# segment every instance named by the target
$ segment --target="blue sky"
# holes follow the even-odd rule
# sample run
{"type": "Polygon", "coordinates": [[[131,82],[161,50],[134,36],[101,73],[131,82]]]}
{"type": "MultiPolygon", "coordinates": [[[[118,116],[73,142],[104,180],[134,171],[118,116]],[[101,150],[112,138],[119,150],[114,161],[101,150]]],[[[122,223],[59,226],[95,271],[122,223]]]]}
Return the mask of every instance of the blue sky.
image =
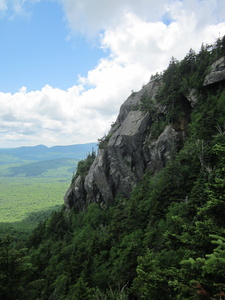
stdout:
{"type": "Polygon", "coordinates": [[[0,91],[5,92],[17,92],[22,86],[26,86],[28,91],[40,89],[46,84],[63,89],[67,89],[77,83],[78,75],[86,76],[87,72],[96,66],[99,59],[105,55],[104,51],[97,46],[95,41],[88,40],[86,36],[79,35],[70,37],[70,30],[68,27],[62,7],[58,2],[48,1],[40,1],[32,5],[28,5],[23,9],[27,10],[21,15],[15,15],[11,10],[4,18],[0,19],[0,39],[1,43],[0,56],[0,63],[1,67],[0,78],[0,91]]]}
{"type": "Polygon", "coordinates": [[[137,91],[148,82],[151,75],[162,71],[167,67],[172,56],[181,60],[191,48],[198,52],[202,43],[213,43],[225,34],[225,0],[111,0],[0,0],[0,148],[44,144],[48,146],[94,142],[106,134],[117,116],[121,105],[127,98],[132,90],[137,91]]]}

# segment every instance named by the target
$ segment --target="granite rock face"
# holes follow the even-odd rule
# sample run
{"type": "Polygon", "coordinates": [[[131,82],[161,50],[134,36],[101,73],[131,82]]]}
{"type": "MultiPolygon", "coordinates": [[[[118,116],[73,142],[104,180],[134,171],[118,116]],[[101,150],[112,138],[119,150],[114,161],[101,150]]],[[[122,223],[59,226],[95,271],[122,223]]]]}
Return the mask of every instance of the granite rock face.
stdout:
{"type": "MultiPolygon", "coordinates": [[[[68,210],[75,205],[79,210],[85,210],[88,204],[93,202],[98,203],[102,206],[112,205],[116,195],[120,194],[125,197],[129,197],[132,190],[133,186],[139,182],[147,169],[154,174],[164,167],[171,156],[171,154],[176,148],[179,142],[183,140],[185,136],[185,128],[180,126],[165,126],[164,130],[156,137],[152,138],[151,127],[155,119],[160,118],[167,113],[166,108],[157,104],[154,98],[161,83],[160,79],[150,82],[138,92],[131,95],[122,105],[116,121],[112,126],[107,136],[100,142],[98,153],[87,175],[83,180],[78,176],[67,192],[64,199],[65,205],[68,210]],[[147,96],[151,104],[154,112],[154,116],[148,111],[139,108],[147,96]]],[[[186,101],[191,108],[190,101],[185,97],[186,101]]]]}
{"type": "Polygon", "coordinates": [[[225,80],[225,57],[222,57],[216,61],[211,65],[211,69],[210,73],[206,76],[203,85],[206,86],[212,84],[213,84],[220,81],[225,80]]]}
{"type": "MultiPolygon", "coordinates": [[[[159,104],[156,99],[157,92],[162,83],[162,77],[151,81],[138,92],[131,94],[121,107],[119,114],[116,121],[112,126],[107,136],[100,141],[98,153],[86,176],[82,177],[78,176],[68,190],[64,198],[65,208],[69,209],[75,206],[79,210],[86,210],[88,204],[93,202],[97,203],[103,207],[113,204],[116,195],[120,194],[125,197],[129,197],[133,187],[141,180],[146,170],[154,174],[163,168],[171,157],[173,153],[178,151],[182,148],[182,144],[187,135],[187,130],[191,112],[198,100],[194,89],[190,89],[189,93],[180,96],[174,103],[174,109],[179,106],[179,112],[170,124],[165,123],[163,128],[158,130],[156,126],[162,120],[166,120],[166,115],[168,114],[167,107],[159,104]]],[[[205,78],[204,87],[225,79],[225,57],[223,57],[212,64],[210,73],[205,78]]]]}

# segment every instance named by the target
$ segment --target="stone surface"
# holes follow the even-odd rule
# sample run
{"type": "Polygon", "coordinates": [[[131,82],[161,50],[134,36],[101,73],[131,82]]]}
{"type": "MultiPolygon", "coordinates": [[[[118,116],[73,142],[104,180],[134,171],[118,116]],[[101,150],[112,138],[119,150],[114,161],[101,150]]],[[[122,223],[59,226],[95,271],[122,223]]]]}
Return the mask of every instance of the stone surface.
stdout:
{"type": "MultiPolygon", "coordinates": [[[[90,202],[94,202],[104,207],[112,204],[117,194],[129,197],[133,187],[139,182],[147,169],[154,174],[164,167],[173,154],[181,149],[186,136],[191,113],[198,100],[194,89],[190,89],[188,95],[181,95],[174,103],[174,107],[179,107],[180,114],[174,116],[172,124],[168,125],[156,134],[152,135],[152,127],[157,120],[164,120],[167,113],[167,107],[158,104],[154,97],[162,83],[162,79],[157,79],[151,81],[138,92],[131,94],[121,107],[116,121],[112,126],[107,136],[100,142],[98,153],[87,175],[82,179],[79,175],[67,191],[64,199],[66,210],[74,206],[79,210],[85,210],[90,202]],[[142,110],[144,99],[148,100],[149,109],[142,110]]],[[[224,56],[211,65],[211,72],[206,76],[204,84],[206,86],[225,79],[225,58],[224,56]]]]}
{"type": "Polygon", "coordinates": [[[206,86],[212,84],[213,84],[220,81],[225,80],[225,57],[222,57],[216,61],[211,65],[211,69],[210,73],[206,76],[203,85],[206,86]]]}
{"type": "Polygon", "coordinates": [[[192,108],[193,107],[196,105],[198,99],[197,98],[196,94],[196,90],[192,88],[193,89],[190,89],[188,94],[185,95],[189,102],[190,102],[192,108]]]}
{"type": "Polygon", "coordinates": [[[164,130],[160,135],[157,140],[152,141],[149,145],[148,148],[149,157],[148,168],[151,173],[155,173],[164,167],[169,159],[171,158],[171,155],[176,148],[176,145],[179,140],[179,133],[171,126],[166,126],[164,130]]]}
{"type": "Polygon", "coordinates": [[[170,158],[176,144],[180,137],[180,133],[171,126],[167,126],[157,139],[151,139],[151,127],[153,120],[153,116],[147,111],[140,110],[140,105],[144,97],[148,97],[157,116],[161,116],[166,114],[166,107],[160,106],[155,102],[154,98],[161,82],[156,80],[150,82],[137,93],[133,93],[124,103],[121,107],[116,121],[112,126],[105,141],[100,149],[86,177],[82,181],[79,176],[68,190],[64,199],[66,208],[69,209],[75,205],[80,211],[86,209],[87,205],[92,202],[98,203],[102,206],[112,205],[116,195],[120,194],[128,198],[132,190],[133,186],[139,182],[147,169],[154,173],[160,170],[170,158]]]}

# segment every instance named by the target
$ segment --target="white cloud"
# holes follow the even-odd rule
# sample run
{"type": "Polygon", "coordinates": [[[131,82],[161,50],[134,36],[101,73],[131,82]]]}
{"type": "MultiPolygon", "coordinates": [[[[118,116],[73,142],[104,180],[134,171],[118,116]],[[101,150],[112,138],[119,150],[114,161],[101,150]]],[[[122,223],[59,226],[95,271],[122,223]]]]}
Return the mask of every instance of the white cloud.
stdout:
{"type": "Polygon", "coordinates": [[[97,137],[100,132],[103,134],[107,132],[105,124],[109,125],[111,121],[111,116],[106,117],[97,111],[95,106],[90,108],[90,102],[86,96],[82,94],[82,86],[75,86],[65,91],[53,88],[50,86],[45,86],[41,91],[25,92],[25,88],[20,89],[20,91],[14,94],[6,93],[0,93],[0,108],[1,106],[0,124],[1,132],[0,147],[10,147],[16,144],[18,145],[30,144],[34,145],[39,144],[45,144],[49,146],[57,144],[64,144],[83,143],[93,141],[97,141],[97,137]]]}
{"type": "Polygon", "coordinates": [[[80,32],[83,34],[87,34],[91,36],[95,35],[99,31],[108,29],[118,25],[122,22],[125,14],[131,12],[133,12],[142,18],[149,20],[156,21],[164,14],[168,0],[157,0],[159,1],[151,0],[115,0],[111,1],[99,0],[94,1],[90,0],[60,0],[63,6],[70,26],[72,30],[80,32]]]}
{"type": "Polygon", "coordinates": [[[116,0],[108,2],[104,0],[61,0],[71,29],[75,34],[79,32],[86,35],[99,37],[100,47],[105,48],[110,53],[108,57],[101,59],[96,67],[88,72],[87,77],[80,77],[79,84],[72,87],[66,91],[54,88],[48,85],[44,86],[42,90],[28,92],[24,86],[16,94],[0,93],[0,103],[1,111],[0,122],[1,134],[0,147],[29,144],[44,144],[48,145],[82,143],[94,141],[106,134],[111,124],[116,118],[120,106],[129,95],[132,90],[139,90],[143,84],[147,83],[151,74],[162,71],[166,68],[172,56],[182,59],[191,47],[198,51],[202,42],[213,43],[219,36],[225,35],[225,19],[221,12],[225,12],[225,1],[221,0],[169,0],[150,1],[146,0],[116,0]]]}
{"type": "Polygon", "coordinates": [[[60,0],[64,8],[67,18],[72,30],[87,34],[96,34],[96,32],[103,30],[107,30],[114,27],[122,22],[125,14],[128,13],[133,13],[142,19],[148,22],[155,22],[163,19],[166,14],[168,19],[181,20],[185,11],[188,14],[195,14],[198,20],[199,26],[203,26],[210,22],[220,22],[224,21],[225,4],[224,0],[157,0],[159,1],[151,0],[115,0],[111,1],[99,0],[60,0]]]}

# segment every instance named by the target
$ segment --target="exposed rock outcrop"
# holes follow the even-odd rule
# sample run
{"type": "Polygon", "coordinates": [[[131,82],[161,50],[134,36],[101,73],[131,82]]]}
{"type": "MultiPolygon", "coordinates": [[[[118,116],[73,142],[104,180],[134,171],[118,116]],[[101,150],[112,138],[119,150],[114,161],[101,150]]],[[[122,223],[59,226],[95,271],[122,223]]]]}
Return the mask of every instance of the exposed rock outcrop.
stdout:
{"type": "Polygon", "coordinates": [[[224,56],[222,57],[216,61],[211,65],[211,70],[210,72],[205,78],[203,85],[206,86],[220,81],[225,80],[225,58],[224,56]]]}
{"type": "Polygon", "coordinates": [[[176,147],[176,143],[177,143],[179,139],[179,135],[172,126],[166,126],[164,130],[157,139],[152,141],[147,147],[145,154],[146,160],[148,161],[147,168],[153,173],[157,172],[158,171],[165,166],[167,161],[171,158],[171,155],[173,151],[176,147]]]}
{"type": "MultiPolygon", "coordinates": [[[[159,104],[155,98],[157,92],[163,80],[159,78],[150,82],[137,93],[133,92],[121,107],[117,120],[112,126],[107,136],[100,140],[98,154],[85,177],[78,176],[71,185],[65,196],[64,200],[66,208],[69,209],[74,206],[81,210],[85,210],[90,202],[94,202],[98,203],[102,206],[112,205],[116,195],[120,194],[125,197],[129,197],[134,185],[138,183],[147,170],[154,174],[164,167],[173,153],[180,150],[187,134],[187,130],[191,112],[193,108],[198,100],[194,89],[190,89],[189,94],[177,96],[173,101],[173,118],[170,122],[170,126],[165,120],[168,113],[168,107],[159,104]]],[[[211,84],[225,79],[225,58],[224,56],[211,65],[211,72],[205,78],[204,85],[207,86],[211,84]]]]}
{"type": "MultiPolygon", "coordinates": [[[[86,209],[87,205],[92,202],[96,202],[103,206],[112,204],[116,195],[119,194],[129,197],[133,186],[139,182],[147,169],[153,173],[159,171],[171,157],[171,153],[176,150],[178,143],[183,140],[185,133],[185,128],[181,126],[166,126],[162,132],[156,137],[152,137],[151,131],[151,127],[155,120],[163,117],[167,112],[165,107],[158,105],[154,98],[161,83],[160,79],[150,82],[137,93],[133,93],[122,105],[117,119],[106,137],[100,142],[99,147],[98,154],[85,178],[81,180],[80,176],[76,179],[67,192],[64,199],[66,208],[68,209],[75,205],[80,210],[86,209]],[[151,101],[153,113],[147,110],[140,109],[140,105],[146,97],[151,101]]],[[[190,103],[186,97],[186,101],[191,109],[190,103]]]]}
{"type": "Polygon", "coordinates": [[[193,89],[190,89],[188,94],[186,95],[185,95],[188,100],[190,103],[192,108],[195,106],[198,100],[197,98],[195,89],[191,88],[193,89]]]}

